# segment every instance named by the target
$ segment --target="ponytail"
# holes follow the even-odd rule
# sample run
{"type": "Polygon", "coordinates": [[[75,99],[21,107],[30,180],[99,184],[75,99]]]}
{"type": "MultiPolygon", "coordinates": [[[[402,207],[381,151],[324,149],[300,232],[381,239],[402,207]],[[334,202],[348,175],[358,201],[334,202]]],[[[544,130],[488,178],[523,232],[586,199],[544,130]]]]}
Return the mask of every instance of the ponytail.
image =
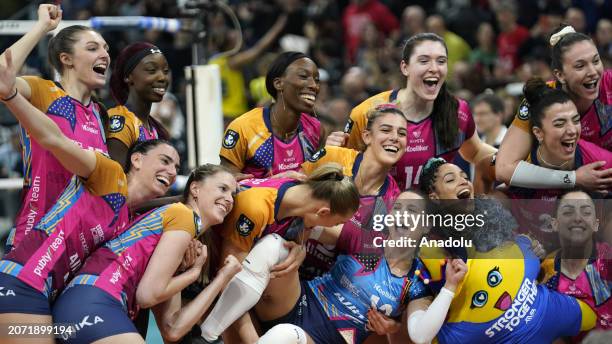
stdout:
{"type": "Polygon", "coordinates": [[[312,191],[313,198],[321,200],[329,201],[330,205],[330,212],[333,214],[343,214],[355,212],[359,208],[360,195],[355,185],[351,179],[343,174],[341,166],[334,163],[329,163],[321,166],[314,171],[308,178],[304,184],[309,186],[312,191]]]}

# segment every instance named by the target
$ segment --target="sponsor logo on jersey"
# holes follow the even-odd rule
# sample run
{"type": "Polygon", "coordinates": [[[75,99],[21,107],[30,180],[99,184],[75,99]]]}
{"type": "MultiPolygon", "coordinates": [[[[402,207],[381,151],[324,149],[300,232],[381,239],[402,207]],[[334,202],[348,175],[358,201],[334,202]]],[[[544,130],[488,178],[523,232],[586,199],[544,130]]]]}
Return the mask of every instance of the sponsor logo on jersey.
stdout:
{"type": "Polygon", "coordinates": [[[119,132],[124,128],[125,122],[125,118],[122,116],[115,115],[110,117],[109,122],[109,129],[111,133],[115,133],[119,132]]]}
{"type": "Polygon", "coordinates": [[[236,225],[236,229],[241,236],[247,236],[251,233],[254,228],[254,222],[248,218],[248,217],[243,214],[241,214],[236,225]]]}
{"type": "Polygon", "coordinates": [[[326,155],[326,150],[324,147],[316,152],[310,157],[309,156],[308,161],[313,162],[313,163],[317,161],[321,158],[326,155]]]}

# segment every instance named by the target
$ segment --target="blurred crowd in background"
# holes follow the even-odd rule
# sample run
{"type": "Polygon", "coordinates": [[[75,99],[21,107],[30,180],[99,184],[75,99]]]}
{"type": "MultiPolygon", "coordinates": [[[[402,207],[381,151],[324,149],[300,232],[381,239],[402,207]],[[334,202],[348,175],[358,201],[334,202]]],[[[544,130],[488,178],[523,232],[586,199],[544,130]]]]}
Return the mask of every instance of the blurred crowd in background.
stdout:
{"type": "MultiPolygon", "coordinates": [[[[231,119],[256,106],[271,101],[265,89],[265,74],[270,63],[280,50],[301,50],[310,55],[319,66],[321,90],[317,98],[316,113],[330,130],[338,130],[343,127],[352,107],[380,91],[401,87],[405,82],[399,70],[402,46],[405,39],[418,32],[434,32],[443,37],[448,45],[449,67],[448,84],[455,95],[470,101],[478,130],[484,140],[493,145],[498,145],[518,106],[523,82],[533,75],[552,80],[549,64],[548,35],[562,22],[570,24],[578,31],[591,35],[598,46],[605,68],[612,68],[612,0],[421,0],[411,1],[389,0],[232,0],[220,1],[230,6],[240,23],[241,31],[236,28],[229,16],[211,1],[199,1],[202,24],[195,34],[191,32],[168,33],[159,31],[127,30],[100,31],[110,46],[110,55],[113,59],[122,48],[132,42],[143,40],[154,43],[164,52],[172,71],[172,84],[169,94],[152,112],[169,130],[179,152],[185,156],[185,88],[184,67],[192,64],[192,43],[198,39],[202,44],[203,61],[220,65],[223,81],[225,119],[231,119]],[[229,55],[221,53],[231,50],[239,41],[243,39],[241,49],[229,55]]],[[[94,16],[147,16],[173,18],[193,17],[193,11],[184,11],[184,0],[63,0],[63,20],[84,20],[94,16]]],[[[21,176],[20,152],[17,125],[13,118],[0,105],[0,178],[21,176]]],[[[3,0],[0,19],[36,19],[37,2],[26,4],[20,0],[3,0]]],[[[46,42],[42,42],[39,50],[30,55],[23,74],[53,76],[46,58],[46,42]]],[[[0,36],[0,52],[11,45],[20,36],[0,36]]],[[[99,95],[110,108],[115,104],[105,88],[99,95]]],[[[7,201],[0,211],[8,213],[14,212],[7,201]]]]}

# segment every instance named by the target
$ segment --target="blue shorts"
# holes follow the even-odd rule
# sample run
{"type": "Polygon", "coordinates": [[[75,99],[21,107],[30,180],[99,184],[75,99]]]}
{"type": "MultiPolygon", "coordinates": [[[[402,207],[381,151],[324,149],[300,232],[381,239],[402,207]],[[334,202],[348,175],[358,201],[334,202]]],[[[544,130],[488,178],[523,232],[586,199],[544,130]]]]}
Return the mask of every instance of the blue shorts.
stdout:
{"type": "Polygon", "coordinates": [[[60,342],[67,343],[90,343],[100,339],[124,333],[139,333],[121,303],[109,294],[97,287],[89,285],[74,285],[64,291],[59,297],[53,306],[53,316],[54,322],[67,325],[75,325],[76,334],[68,338],[60,338],[60,342]]]}
{"type": "Polygon", "coordinates": [[[51,309],[49,300],[44,294],[20,280],[16,277],[5,273],[0,273],[0,313],[18,313],[42,315],[51,315],[51,309]]]}
{"type": "Polygon", "coordinates": [[[266,331],[276,325],[283,323],[289,323],[301,327],[313,340],[316,344],[341,343],[345,343],[344,339],[333,325],[317,299],[305,281],[302,281],[300,297],[290,312],[280,318],[269,321],[261,321],[262,329],[266,331]]]}

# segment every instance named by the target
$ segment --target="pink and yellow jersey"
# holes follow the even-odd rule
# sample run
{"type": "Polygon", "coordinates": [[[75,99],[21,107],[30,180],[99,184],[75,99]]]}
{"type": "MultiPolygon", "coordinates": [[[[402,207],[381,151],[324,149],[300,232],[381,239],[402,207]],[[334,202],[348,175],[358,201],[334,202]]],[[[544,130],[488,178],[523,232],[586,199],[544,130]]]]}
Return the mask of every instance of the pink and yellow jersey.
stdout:
{"type": "MultiPolygon", "coordinates": [[[[605,70],[601,78],[598,97],[587,111],[581,115],[581,138],[607,150],[612,151],[612,70],[605,70]]],[[[528,133],[531,133],[530,115],[528,103],[524,99],[519,107],[512,124],[528,133]]],[[[550,88],[561,88],[560,84],[554,80],[547,83],[550,88]]]]}
{"type": "Polygon", "coordinates": [[[45,295],[51,300],[65,286],[67,281],[78,271],[84,261],[92,252],[125,229],[129,221],[129,213],[126,205],[127,187],[127,177],[118,163],[104,156],[100,153],[96,153],[96,167],[86,181],[76,177],[71,178],[70,183],[55,204],[34,228],[24,239],[21,244],[17,246],[0,261],[0,272],[12,275],[45,295]]]}
{"type": "MultiPolygon", "coordinates": [[[[24,182],[23,186],[21,206],[16,216],[14,226],[7,242],[7,246],[16,247],[48,211],[70,181],[72,174],[66,170],[52,154],[43,148],[22,128],[21,137],[24,182]]],[[[64,135],[79,144],[83,148],[107,154],[107,150],[99,106],[92,101],[87,106],[72,98],[57,84],[51,81],[31,76],[27,76],[22,78],[27,81],[31,89],[31,103],[44,113],[57,124],[64,135]]]]}
{"type": "MultiPolygon", "coordinates": [[[[574,297],[588,304],[595,312],[597,316],[596,328],[608,331],[612,329],[612,272],[611,268],[612,264],[612,249],[608,243],[597,243],[593,248],[593,253],[584,270],[575,279],[567,276],[561,272],[561,262],[560,251],[554,252],[542,263],[542,268],[544,275],[542,281],[549,288],[574,297]]],[[[581,337],[576,337],[574,342],[580,342],[581,337]]]]}
{"type": "Polygon", "coordinates": [[[138,313],[138,308],[135,298],[138,285],[145,271],[149,261],[163,233],[178,230],[185,231],[195,238],[200,234],[201,226],[200,217],[183,203],[175,203],[160,207],[148,213],[130,226],[129,228],[97,250],[91,255],[67,288],[76,285],[91,285],[99,288],[111,295],[125,306],[131,319],[138,313]]]}
{"type": "Polygon", "coordinates": [[[137,142],[141,142],[159,138],[158,132],[156,131],[155,127],[151,125],[151,130],[146,129],[143,123],[133,112],[123,105],[119,105],[108,110],[109,120],[109,132],[107,138],[110,139],[116,139],[122,142],[128,148],[137,142]]]}
{"type": "Polygon", "coordinates": [[[282,199],[287,189],[298,184],[295,180],[279,178],[280,179],[248,179],[240,182],[242,188],[247,188],[236,195],[233,209],[226,217],[220,231],[221,236],[245,252],[250,251],[256,241],[261,237],[268,234],[276,233],[288,240],[295,240],[303,230],[302,218],[291,217],[278,220],[277,215],[282,199]]]}
{"type": "MultiPolygon", "coordinates": [[[[466,101],[458,98],[459,104],[457,116],[459,120],[459,134],[452,147],[443,147],[436,138],[433,125],[434,116],[429,116],[419,122],[408,121],[407,129],[408,133],[406,152],[391,172],[401,190],[409,189],[417,186],[423,166],[431,157],[441,157],[448,161],[452,161],[463,143],[475,134],[475,124],[469,106],[466,101]]],[[[366,100],[353,109],[344,131],[349,134],[347,147],[362,150],[363,146],[361,135],[367,124],[367,114],[369,110],[383,103],[397,103],[398,90],[393,90],[380,93],[366,100]]]]}
{"type": "Polygon", "coordinates": [[[270,108],[264,108],[256,108],[242,115],[231,122],[225,132],[220,155],[246,174],[252,174],[257,178],[265,178],[286,171],[299,170],[301,164],[312,156],[319,146],[321,126],[319,120],[307,114],[301,114],[296,135],[287,142],[273,135],[272,130],[270,108]]]}
{"type": "MultiPolygon", "coordinates": [[[[300,276],[307,280],[322,275],[330,269],[339,253],[367,253],[380,252],[372,246],[373,236],[379,236],[383,233],[373,231],[373,215],[386,215],[391,208],[400,191],[393,177],[388,174],[382,186],[376,195],[361,195],[359,207],[356,213],[344,225],[336,246],[325,245],[313,239],[309,239],[306,244],[307,256],[300,268],[300,276]]],[[[303,171],[308,175],[320,166],[327,163],[336,163],[342,166],[344,175],[349,176],[354,180],[358,173],[363,157],[363,153],[347,148],[328,146],[315,153],[311,159],[302,164],[303,171]]]]}
{"type": "MultiPolygon", "coordinates": [[[[559,196],[567,191],[563,189],[532,189],[517,187],[510,187],[506,192],[511,199],[520,200],[512,202],[512,212],[518,223],[522,233],[530,233],[545,246],[547,250],[558,248],[557,243],[558,233],[554,232],[551,223],[552,218],[550,215],[555,208],[555,204],[559,196]]],[[[602,168],[612,168],[612,152],[602,148],[590,142],[580,139],[577,143],[576,148],[574,165],[576,169],[584,165],[597,161],[606,161],[606,165],[602,168]]],[[[535,145],[532,150],[526,161],[539,166],[540,162],[537,157],[537,145],[535,145]]]]}

